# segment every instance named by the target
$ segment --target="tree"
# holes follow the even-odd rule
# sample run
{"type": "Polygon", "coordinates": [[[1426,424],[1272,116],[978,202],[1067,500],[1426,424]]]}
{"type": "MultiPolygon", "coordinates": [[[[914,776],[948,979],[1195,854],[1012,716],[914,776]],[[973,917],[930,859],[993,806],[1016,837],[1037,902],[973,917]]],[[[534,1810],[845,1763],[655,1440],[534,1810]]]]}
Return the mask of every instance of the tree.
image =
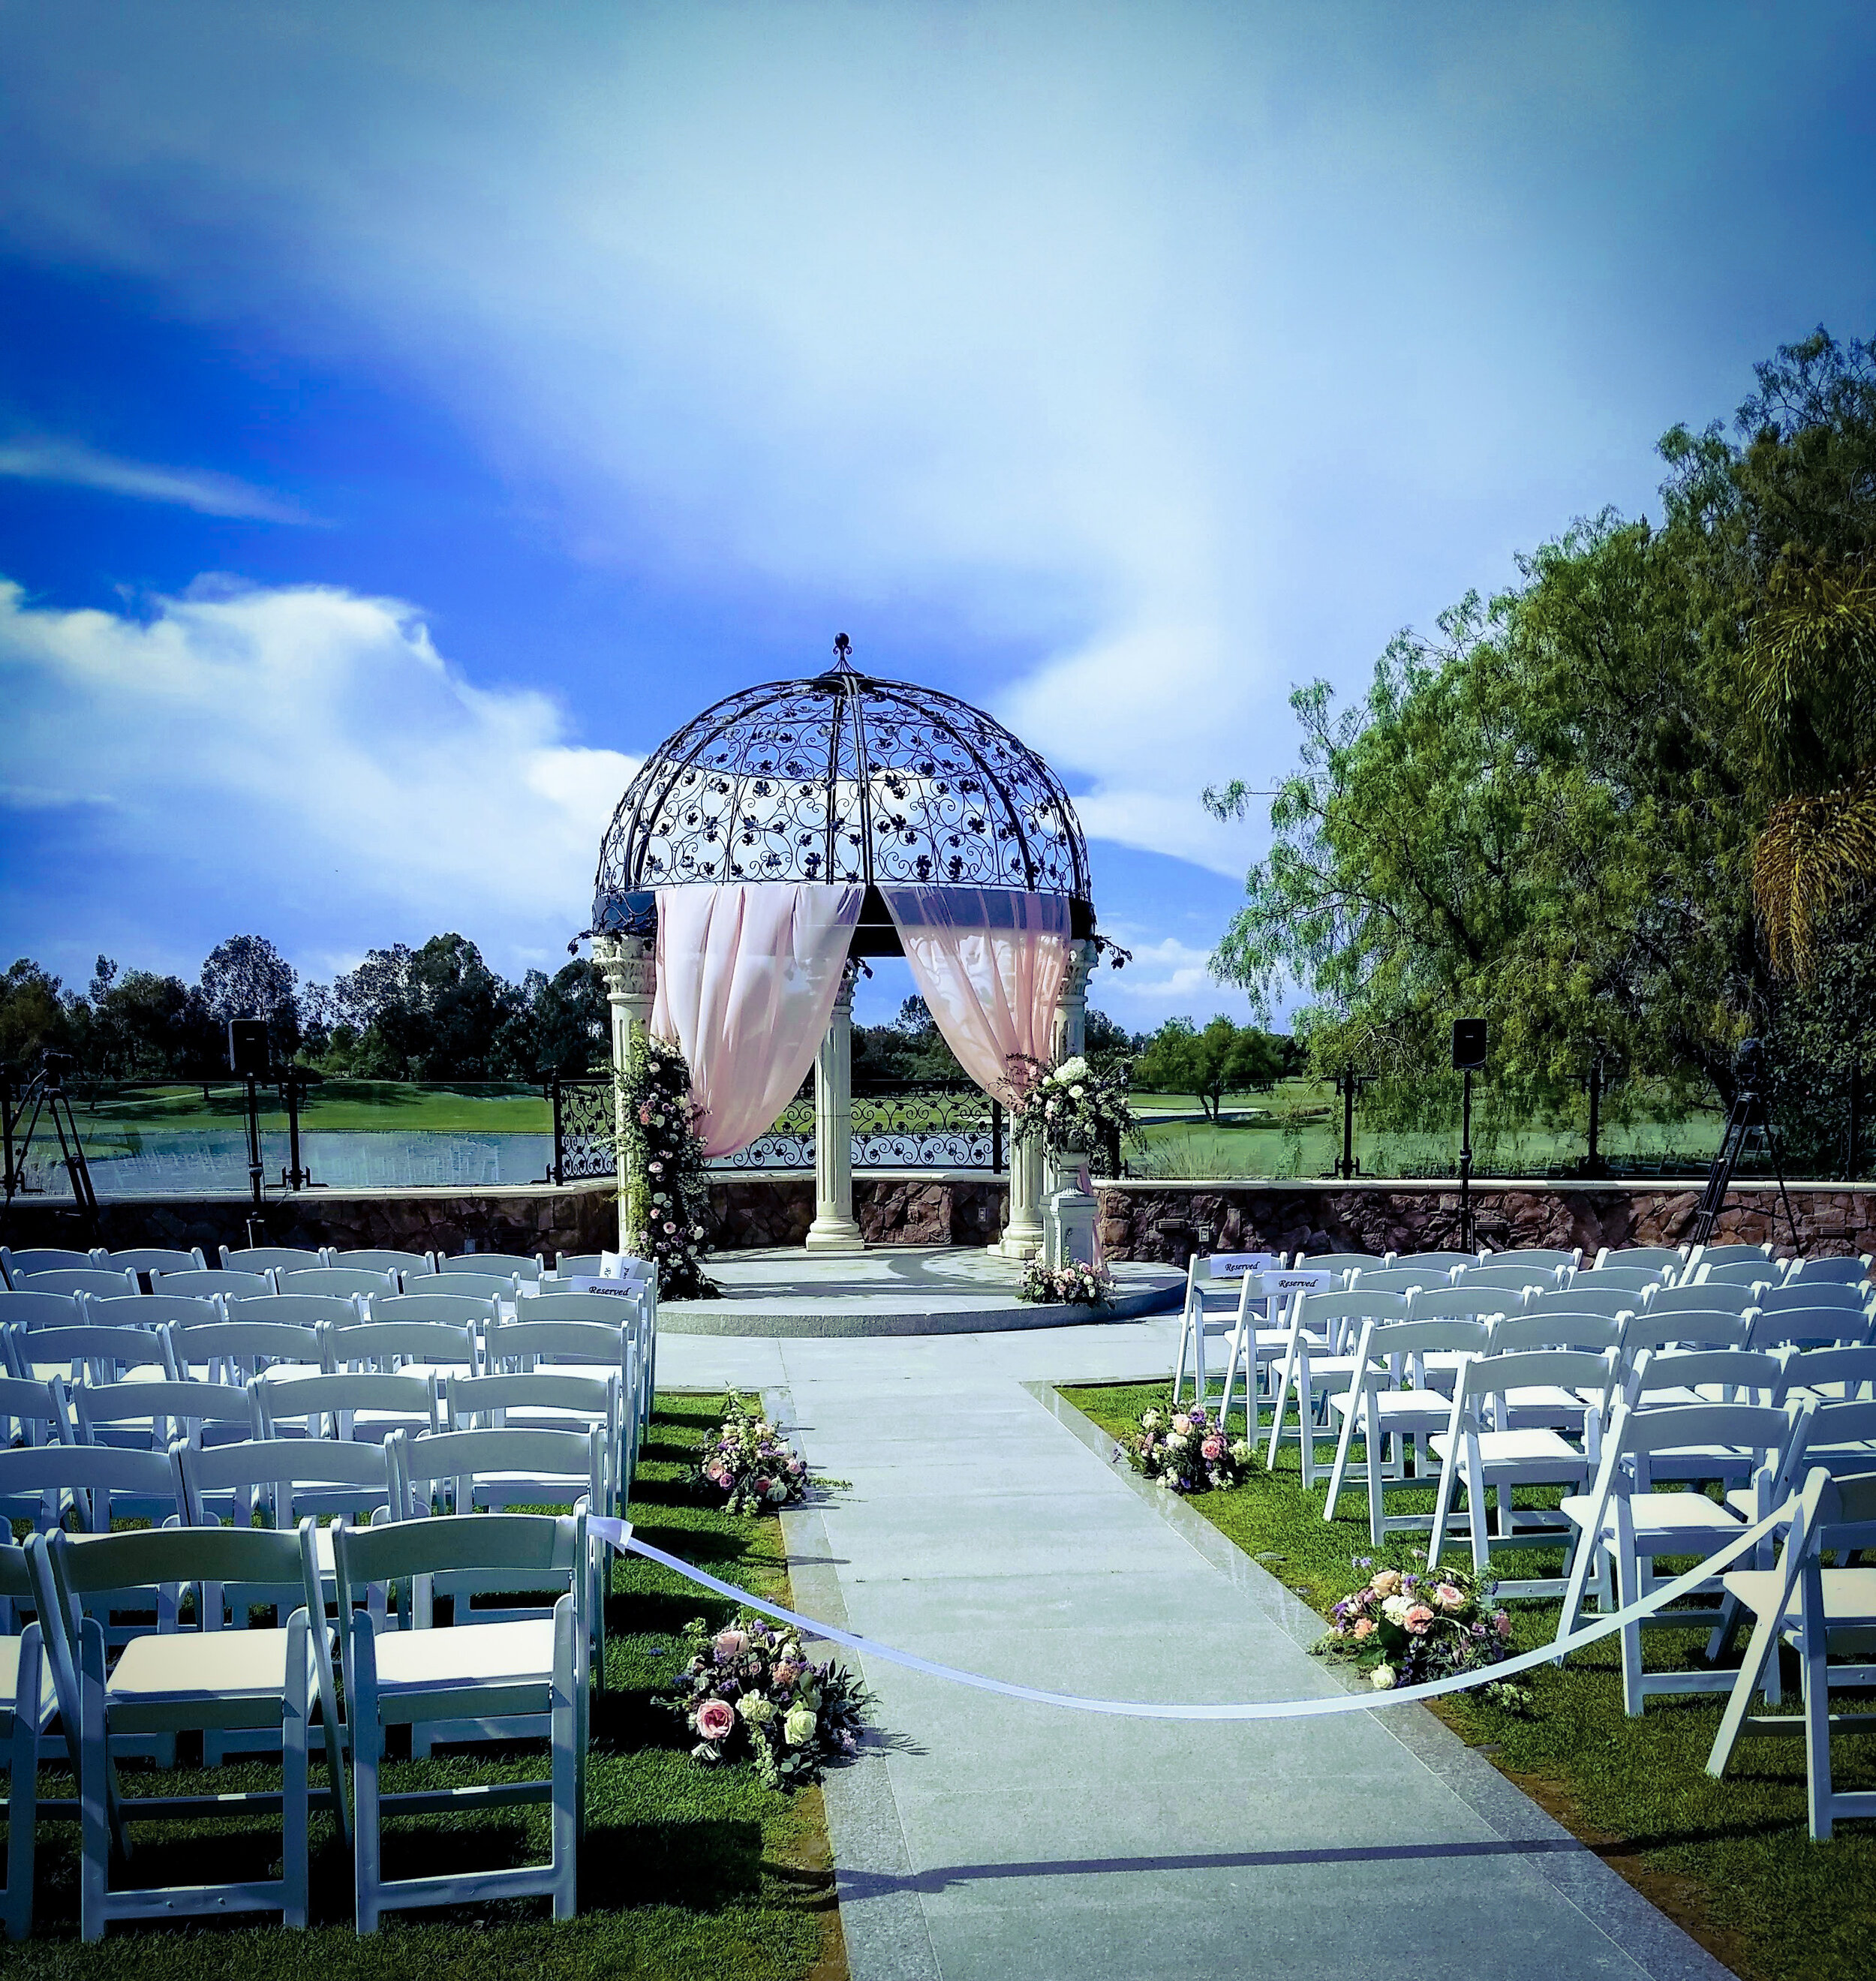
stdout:
{"type": "Polygon", "coordinates": [[[61,983],[30,958],[16,960],[0,979],[0,1066],[19,1077],[32,1070],[45,1050],[70,1050],[73,1038],[71,1017],[61,996],[61,983]]]}
{"type": "Polygon", "coordinates": [[[203,963],[199,988],[209,1017],[225,1032],[230,1019],[258,1017],[267,1023],[272,1046],[281,1060],[291,1060],[301,1043],[296,973],[268,939],[254,935],[235,935],[215,947],[203,963]]]}
{"type": "Polygon", "coordinates": [[[1213,1018],[1201,1031],[1185,1017],[1169,1020],[1148,1039],[1134,1066],[1134,1081],[1147,1090],[1195,1094],[1208,1119],[1220,1120],[1223,1100],[1226,1094],[1272,1089],[1280,1078],[1298,1068],[1300,1057],[1291,1040],[1253,1027],[1240,1027],[1223,1015],[1213,1018]]]}
{"type": "Polygon", "coordinates": [[[518,1037],[510,1052],[530,1077],[578,1074],[607,1061],[609,1047],[610,1012],[602,971],[591,961],[580,959],[566,964],[551,981],[541,973],[531,971],[523,988],[526,1009],[518,1015],[518,1037]]]}

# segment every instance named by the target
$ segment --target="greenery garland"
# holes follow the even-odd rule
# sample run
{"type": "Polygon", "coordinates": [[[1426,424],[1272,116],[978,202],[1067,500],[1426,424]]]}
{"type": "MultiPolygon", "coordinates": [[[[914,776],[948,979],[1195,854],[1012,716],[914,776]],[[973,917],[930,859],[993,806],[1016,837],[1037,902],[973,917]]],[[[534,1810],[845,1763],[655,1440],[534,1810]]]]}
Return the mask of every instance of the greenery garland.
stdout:
{"type": "Polygon", "coordinates": [[[625,1126],[628,1179],[625,1220],[628,1249],[658,1265],[660,1291],[666,1298],[688,1299],[716,1297],[718,1290],[701,1270],[708,1206],[708,1185],[686,1058],[676,1047],[647,1036],[631,1051],[625,1080],[625,1126]]]}

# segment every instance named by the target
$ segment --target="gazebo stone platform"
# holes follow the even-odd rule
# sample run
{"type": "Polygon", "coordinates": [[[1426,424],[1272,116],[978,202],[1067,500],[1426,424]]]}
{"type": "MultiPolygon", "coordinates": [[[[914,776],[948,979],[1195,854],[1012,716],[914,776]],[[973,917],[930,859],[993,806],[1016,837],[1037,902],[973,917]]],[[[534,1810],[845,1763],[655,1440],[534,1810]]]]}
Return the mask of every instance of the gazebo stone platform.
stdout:
{"type": "Polygon", "coordinates": [[[778,1337],[849,1337],[966,1333],[1086,1326],[1091,1321],[1131,1320],[1178,1307],[1185,1275],[1165,1265],[1123,1263],[1113,1266],[1118,1297],[1101,1310],[1065,1304],[1027,1304],[1016,1299],[1021,1267],[981,1248],[898,1246],[866,1253],[815,1254],[791,1247],[711,1254],[704,1264],[725,1297],[716,1300],[660,1302],[660,1330],[675,1333],[778,1337]]]}

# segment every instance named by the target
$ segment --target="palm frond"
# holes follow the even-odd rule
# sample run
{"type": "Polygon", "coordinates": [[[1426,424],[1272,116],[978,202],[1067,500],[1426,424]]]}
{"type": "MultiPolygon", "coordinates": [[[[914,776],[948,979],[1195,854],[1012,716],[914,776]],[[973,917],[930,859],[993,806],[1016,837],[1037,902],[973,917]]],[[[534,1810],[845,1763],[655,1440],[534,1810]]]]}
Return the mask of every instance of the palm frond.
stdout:
{"type": "Polygon", "coordinates": [[[1756,843],[1751,886],[1774,969],[1805,981],[1815,971],[1817,930],[1825,914],[1858,887],[1876,881],[1876,771],[1865,770],[1849,783],[1824,794],[1788,796],[1774,805],[1756,843]]]}

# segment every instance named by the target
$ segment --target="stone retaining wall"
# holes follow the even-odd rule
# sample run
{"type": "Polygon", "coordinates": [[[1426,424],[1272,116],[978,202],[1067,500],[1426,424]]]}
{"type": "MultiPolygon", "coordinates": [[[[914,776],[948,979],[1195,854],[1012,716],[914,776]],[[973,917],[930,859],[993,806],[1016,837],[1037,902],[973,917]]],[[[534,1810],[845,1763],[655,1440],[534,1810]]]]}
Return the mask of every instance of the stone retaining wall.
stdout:
{"type": "MultiPolygon", "coordinates": [[[[235,1250],[249,1244],[248,1219],[257,1220],[260,1243],[294,1246],[522,1253],[591,1252],[618,1243],[615,1186],[605,1181],[562,1187],[539,1184],[478,1191],[442,1190],[353,1193],[317,1190],[270,1199],[258,1213],[245,1196],[114,1199],[100,1204],[100,1242],[113,1250],[137,1245],[199,1246],[212,1264],[222,1244],[235,1250]]],[[[869,1243],[881,1245],[988,1245],[1001,1230],[1008,1185],[988,1176],[875,1175],[855,1179],[855,1217],[869,1243]]],[[[712,1180],[709,1240],[715,1250],[801,1245],[815,1214],[812,1176],[783,1174],[712,1180]]],[[[11,1247],[85,1244],[68,1202],[17,1202],[5,1218],[5,1242],[11,1247]]]]}
{"type": "MultiPolygon", "coordinates": [[[[1452,1249],[1460,1244],[1459,1196],[1454,1185],[1374,1183],[1102,1182],[1094,1186],[1101,1205],[1100,1235],[1107,1257],[1181,1264],[1196,1250],[1402,1252],[1452,1249]]],[[[1565,1184],[1494,1181],[1472,1188],[1475,1242],[1500,1250],[1514,1246],[1580,1246],[1589,1257],[1601,1246],[1681,1244],[1690,1237],[1700,1189],[1694,1183],[1565,1184]]],[[[1876,1186],[1794,1184],[1788,1192],[1797,1225],[1796,1245],[1775,1189],[1754,1184],[1734,1189],[1716,1227],[1715,1241],[1764,1243],[1818,1255],[1876,1252],[1876,1186]]]]}

